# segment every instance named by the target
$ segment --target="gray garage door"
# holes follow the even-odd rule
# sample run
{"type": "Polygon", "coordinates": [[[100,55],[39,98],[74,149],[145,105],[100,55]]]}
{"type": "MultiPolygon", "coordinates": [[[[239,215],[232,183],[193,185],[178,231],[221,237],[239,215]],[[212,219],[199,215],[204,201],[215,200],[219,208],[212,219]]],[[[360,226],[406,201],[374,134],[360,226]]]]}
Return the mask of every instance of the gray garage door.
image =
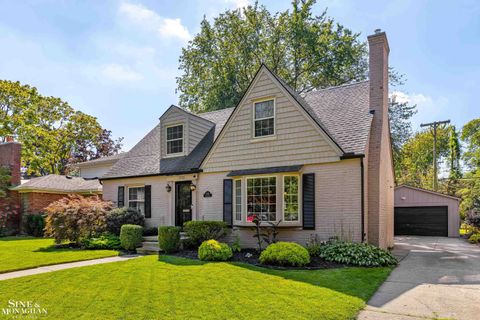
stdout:
{"type": "Polygon", "coordinates": [[[448,236],[448,206],[436,206],[434,207],[395,207],[394,226],[395,235],[409,235],[432,236],[448,236]]]}

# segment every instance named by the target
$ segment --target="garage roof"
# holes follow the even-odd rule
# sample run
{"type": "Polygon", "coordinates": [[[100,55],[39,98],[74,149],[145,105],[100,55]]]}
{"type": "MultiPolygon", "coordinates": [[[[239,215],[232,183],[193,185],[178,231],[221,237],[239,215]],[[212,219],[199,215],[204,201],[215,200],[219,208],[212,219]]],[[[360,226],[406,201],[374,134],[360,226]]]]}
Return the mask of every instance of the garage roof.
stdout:
{"type": "Polygon", "coordinates": [[[442,193],[431,190],[415,187],[410,186],[406,185],[400,185],[396,187],[395,186],[395,190],[402,188],[406,188],[419,191],[428,193],[448,198],[459,201],[461,200],[460,198],[442,193]]]}

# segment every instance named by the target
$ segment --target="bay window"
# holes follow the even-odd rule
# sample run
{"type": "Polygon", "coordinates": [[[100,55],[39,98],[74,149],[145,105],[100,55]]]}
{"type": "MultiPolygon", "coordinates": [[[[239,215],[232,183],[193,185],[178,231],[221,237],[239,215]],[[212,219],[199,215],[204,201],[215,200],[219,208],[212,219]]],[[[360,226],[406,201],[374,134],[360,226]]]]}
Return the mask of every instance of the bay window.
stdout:
{"type": "Polygon", "coordinates": [[[283,205],[284,221],[299,221],[299,176],[284,176],[283,179],[283,205]]]}
{"type": "Polygon", "coordinates": [[[276,177],[261,177],[257,178],[247,178],[247,222],[252,222],[255,217],[262,221],[276,221],[277,216],[276,195],[276,177]]]}

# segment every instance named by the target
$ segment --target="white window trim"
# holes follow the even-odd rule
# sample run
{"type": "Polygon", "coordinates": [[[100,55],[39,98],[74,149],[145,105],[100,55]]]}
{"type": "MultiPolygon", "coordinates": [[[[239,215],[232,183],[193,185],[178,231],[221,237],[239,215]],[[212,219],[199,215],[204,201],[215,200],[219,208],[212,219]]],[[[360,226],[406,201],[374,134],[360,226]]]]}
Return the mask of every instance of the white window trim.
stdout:
{"type": "Polygon", "coordinates": [[[174,124],[168,125],[165,128],[165,153],[166,157],[172,157],[181,156],[185,154],[185,125],[182,123],[178,123],[174,124]],[[182,138],[172,139],[173,140],[168,140],[167,131],[168,133],[168,128],[174,127],[178,127],[176,126],[181,126],[182,128],[182,138]],[[168,142],[171,141],[176,141],[178,140],[182,140],[182,152],[172,153],[168,153],[168,142]]]}
{"type": "MultiPolygon", "coordinates": [[[[128,208],[130,207],[130,203],[131,201],[129,195],[129,190],[135,188],[144,188],[145,191],[145,185],[129,185],[127,186],[126,187],[126,196],[125,194],[126,200],[126,207],[128,208]]],[[[144,197],[143,203],[144,205],[144,212],[145,210],[145,199],[144,197]]],[[[135,200],[131,202],[142,202],[142,201],[139,201],[135,200]]],[[[145,214],[145,212],[142,213],[145,214]]],[[[145,196],[145,194],[143,195],[145,196]]]]}
{"type": "Polygon", "coordinates": [[[243,199],[247,197],[244,197],[244,184],[242,178],[238,178],[233,180],[234,192],[233,191],[234,199],[234,219],[232,219],[236,222],[242,222],[244,214],[243,215],[244,203],[243,199]],[[240,197],[240,216],[240,220],[236,219],[237,209],[237,193],[236,182],[240,180],[240,197]]]}
{"type": "Polygon", "coordinates": [[[276,98],[274,97],[264,97],[266,98],[257,99],[253,101],[252,110],[252,136],[254,140],[271,139],[272,137],[276,137],[276,106],[276,98]],[[271,101],[269,100],[273,100],[273,113],[274,127],[273,134],[270,135],[260,136],[257,137],[255,134],[255,123],[258,119],[259,120],[271,119],[273,117],[268,117],[256,119],[255,116],[255,106],[258,102],[259,103],[267,101],[271,101]]]}
{"type": "MultiPolygon", "coordinates": [[[[278,203],[279,205],[278,196],[278,186],[279,176],[277,175],[259,175],[257,176],[250,176],[246,177],[245,182],[245,196],[244,194],[245,202],[245,214],[244,221],[248,224],[252,224],[253,226],[253,222],[249,222],[247,221],[248,215],[248,180],[263,178],[275,178],[276,196],[276,202],[275,204],[277,209],[276,210],[275,217],[276,215],[276,220],[272,221],[261,221],[265,223],[270,222],[277,222],[279,221],[278,217],[279,217],[278,207],[279,209],[278,203]]],[[[242,219],[243,221],[243,217],[242,215],[242,219]]]]}
{"type": "Polygon", "coordinates": [[[301,222],[302,220],[302,204],[301,183],[302,183],[300,174],[283,174],[282,176],[281,174],[282,180],[281,198],[282,206],[282,223],[289,224],[297,224],[301,222]],[[285,187],[285,177],[293,177],[291,176],[299,178],[298,179],[298,190],[297,194],[298,200],[298,220],[290,221],[285,220],[285,201],[284,197],[285,187]]]}

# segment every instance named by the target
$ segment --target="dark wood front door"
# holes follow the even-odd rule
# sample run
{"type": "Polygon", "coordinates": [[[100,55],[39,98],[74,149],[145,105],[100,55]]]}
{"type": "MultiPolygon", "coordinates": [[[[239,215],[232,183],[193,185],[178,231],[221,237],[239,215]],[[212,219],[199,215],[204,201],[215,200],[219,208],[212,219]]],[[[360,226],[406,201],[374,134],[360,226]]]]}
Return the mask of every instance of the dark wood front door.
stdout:
{"type": "Polygon", "coordinates": [[[437,206],[433,207],[395,207],[394,222],[394,231],[395,235],[408,235],[431,236],[448,236],[448,207],[444,206],[437,206]]]}
{"type": "Polygon", "coordinates": [[[191,221],[192,219],[192,193],[190,189],[191,181],[184,181],[180,182],[175,182],[175,226],[183,226],[184,222],[191,221]]]}

